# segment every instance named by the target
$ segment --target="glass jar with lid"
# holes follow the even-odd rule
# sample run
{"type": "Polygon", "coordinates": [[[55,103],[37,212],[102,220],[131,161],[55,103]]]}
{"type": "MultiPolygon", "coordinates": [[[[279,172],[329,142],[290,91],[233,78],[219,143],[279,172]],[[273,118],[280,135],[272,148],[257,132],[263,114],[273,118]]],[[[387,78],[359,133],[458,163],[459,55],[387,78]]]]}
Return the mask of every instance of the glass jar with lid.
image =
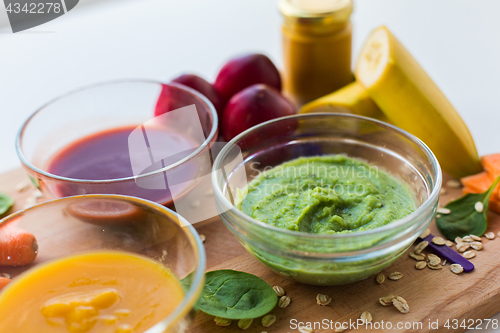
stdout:
{"type": "Polygon", "coordinates": [[[330,93],[353,81],[353,76],[351,68],[352,28],[350,18],[353,8],[353,0],[280,0],[279,8],[284,17],[284,22],[282,27],[284,64],[284,81],[285,91],[300,105],[330,93]]]}

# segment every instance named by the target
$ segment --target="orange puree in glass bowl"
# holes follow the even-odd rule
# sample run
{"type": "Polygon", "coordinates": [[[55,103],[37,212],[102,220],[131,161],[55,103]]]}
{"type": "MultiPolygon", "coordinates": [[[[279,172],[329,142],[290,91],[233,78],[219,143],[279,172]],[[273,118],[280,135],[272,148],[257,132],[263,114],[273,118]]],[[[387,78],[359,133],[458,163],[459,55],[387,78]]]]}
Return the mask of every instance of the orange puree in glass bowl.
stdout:
{"type": "Polygon", "coordinates": [[[15,279],[0,295],[0,308],[9,309],[0,319],[0,332],[47,333],[94,333],[136,333],[143,332],[169,315],[183,300],[184,292],[178,279],[165,267],[161,264],[141,256],[115,251],[100,251],[69,257],[46,264],[29,271],[15,279]]]}

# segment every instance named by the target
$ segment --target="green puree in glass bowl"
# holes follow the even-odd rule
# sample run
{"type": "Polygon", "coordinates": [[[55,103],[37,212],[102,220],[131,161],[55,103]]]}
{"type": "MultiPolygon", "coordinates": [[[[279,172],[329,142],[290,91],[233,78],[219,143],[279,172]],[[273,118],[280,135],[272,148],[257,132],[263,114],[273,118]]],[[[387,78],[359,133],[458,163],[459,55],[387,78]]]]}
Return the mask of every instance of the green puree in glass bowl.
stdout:
{"type": "Polygon", "coordinates": [[[304,157],[293,160],[263,172],[250,182],[247,187],[239,191],[236,203],[237,208],[255,219],[279,228],[318,234],[331,234],[353,232],[372,229],[389,224],[408,215],[417,208],[412,192],[407,185],[377,167],[343,155],[325,155],[327,156],[304,157]]]}

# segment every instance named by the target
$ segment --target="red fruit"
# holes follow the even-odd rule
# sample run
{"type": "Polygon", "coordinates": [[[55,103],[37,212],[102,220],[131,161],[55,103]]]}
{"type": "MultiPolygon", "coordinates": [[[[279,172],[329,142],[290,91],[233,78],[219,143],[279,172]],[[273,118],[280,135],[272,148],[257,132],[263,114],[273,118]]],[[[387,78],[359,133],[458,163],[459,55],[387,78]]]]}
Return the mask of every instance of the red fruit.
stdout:
{"type": "Polygon", "coordinates": [[[185,74],[173,79],[172,82],[180,83],[193,89],[199,92],[208,98],[212,103],[217,111],[217,112],[220,117],[224,106],[221,98],[214,86],[201,77],[194,74],[185,74]]]}
{"type": "Polygon", "coordinates": [[[170,111],[178,109],[187,105],[185,101],[183,101],[179,92],[174,87],[174,89],[167,85],[162,85],[162,89],[158,98],[155,108],[154,116],[156,117],[170,111]]]}
{"type": "Polygon", "coordinates": [[[233,59],[225,64],[220,71],[213,85],[224,101],[228,101],[233,95],[254,84],[267,84],[281,92],[281,80],[280,75],[277,69],[269,58],[262,54],[253,54],[233,59]]]}
{"type": "MultiPolygon", "coordinates": [[[[243,90],[232,97],[228,103],[224,111],[222,121],[222,132],[227,142],[239,134],[248,129],[263,122],[277,118],[292,115],[296,113],[295,107],[276,90],[266,85],[258,84],[249,87],[243,90]]],[[[268,133],[273,135],[276,133],[268,133]]]]}

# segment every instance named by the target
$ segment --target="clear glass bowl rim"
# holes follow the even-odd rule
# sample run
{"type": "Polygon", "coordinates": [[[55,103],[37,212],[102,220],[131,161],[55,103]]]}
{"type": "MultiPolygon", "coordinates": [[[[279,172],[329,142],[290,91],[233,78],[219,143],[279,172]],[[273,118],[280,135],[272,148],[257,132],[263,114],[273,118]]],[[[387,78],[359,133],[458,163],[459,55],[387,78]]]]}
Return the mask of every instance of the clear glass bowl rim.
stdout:
{"type": "Polygon", "coordinates": [[[21,128],[17,133],[15,146],[17,154],[22,163],[35,172],[49,178],[78,183],[106,184],[139,179],[158,174],[174,168],[186,162],[195,157],[208,148],[210,143],[214,139],[218,129],[218,116],[214,106],[206,97],[197,91],[191,88],[181,84],[173,82],[167,83],[163,83],[159,81],[139,79],[121,79],[101,82],[87,85],[70,91],[60,95],[50,100],[39,108],[25,120],[21,128]],[[192,153],[180,160],[161,169],[137,176],[133,176],[115,179],[97,180],[90,180],[65,177],[49,173],[34,166],[24,155],[21,147],[22,137],[28,123],[39,113],[52,104],[60,100],[83,91],[106,85],[121,84],[124,83],[137,83],[154,84],[172,86],[187,91],[204,102],[208,107],[213,121],[210,133],[203,143],[192,153]]]}
{"type": "Polygon", "coordinates": [[[118,199],[123,199],[126,201],[134,201],[142,204],[147,205],[168,215],[172,215],[178,218],[189,231],[188,234],[194,238],[195,249],[198,258],[197,267],[193,278],[192,283],[183,300],[170,315],[147,330],[143,333],[157,333],[162,332],[172,324],[176,324],[186,316],[196,303],[203,287],[204,278],[206,266],[206,257],[204,245],[194,227],[179,214],[166,207],[151,201],[135,197],[123,195],[105,194],[88,194],[86,195],[81,195],[65,197],[47,201],[21,210],[13,213],[1,219],[0,220],[0,226],[4,223],[28,212],[35,211],[54,204],[66,201],[70,201],[87,198],[118,199]]]}
{"type": "Polygon", "coordinates": [[[433,202],[438,198],[442,182],[442,172],[438,161],[434,154],[426,144],[415,136],[406,131],[395,126],[375,119],[352,114],[336,113],[313,113],[309,114],[298,114],[290,116],[277,118],[257,125],[243,132],[231,140],[220,152],[214,162],[212,173],[212,184],[216,201],[222,201],[226,207],[230,207],[230,211],[235,214],[238,218],[252,225],[274,232],[296,237],[327,240],[332,239],[346,239],[379,234],[388,231],[393,228],[412,224],[418,216],[422,214],[433,205],[433,202]],[[373,229],[341,234],[326,235],[309,233],[284,229],[273,226],[257,220],[247,215],[238,209],[223,195],[222,190],[219,186],[220,173],[216,171],[220,169],[221,162],[236,142],[242,139],[246,136],[268,125],[290,119],[313,118],[320,118],[326,116],[332,118],[339,117],[356,119],[370,122],[386,129],[393,131],[407,139],[421,149],[430,162],[436,179],[434,187],[428,197],[415,211],[401,219],[392,222],[384,226],[373,229]]]}

